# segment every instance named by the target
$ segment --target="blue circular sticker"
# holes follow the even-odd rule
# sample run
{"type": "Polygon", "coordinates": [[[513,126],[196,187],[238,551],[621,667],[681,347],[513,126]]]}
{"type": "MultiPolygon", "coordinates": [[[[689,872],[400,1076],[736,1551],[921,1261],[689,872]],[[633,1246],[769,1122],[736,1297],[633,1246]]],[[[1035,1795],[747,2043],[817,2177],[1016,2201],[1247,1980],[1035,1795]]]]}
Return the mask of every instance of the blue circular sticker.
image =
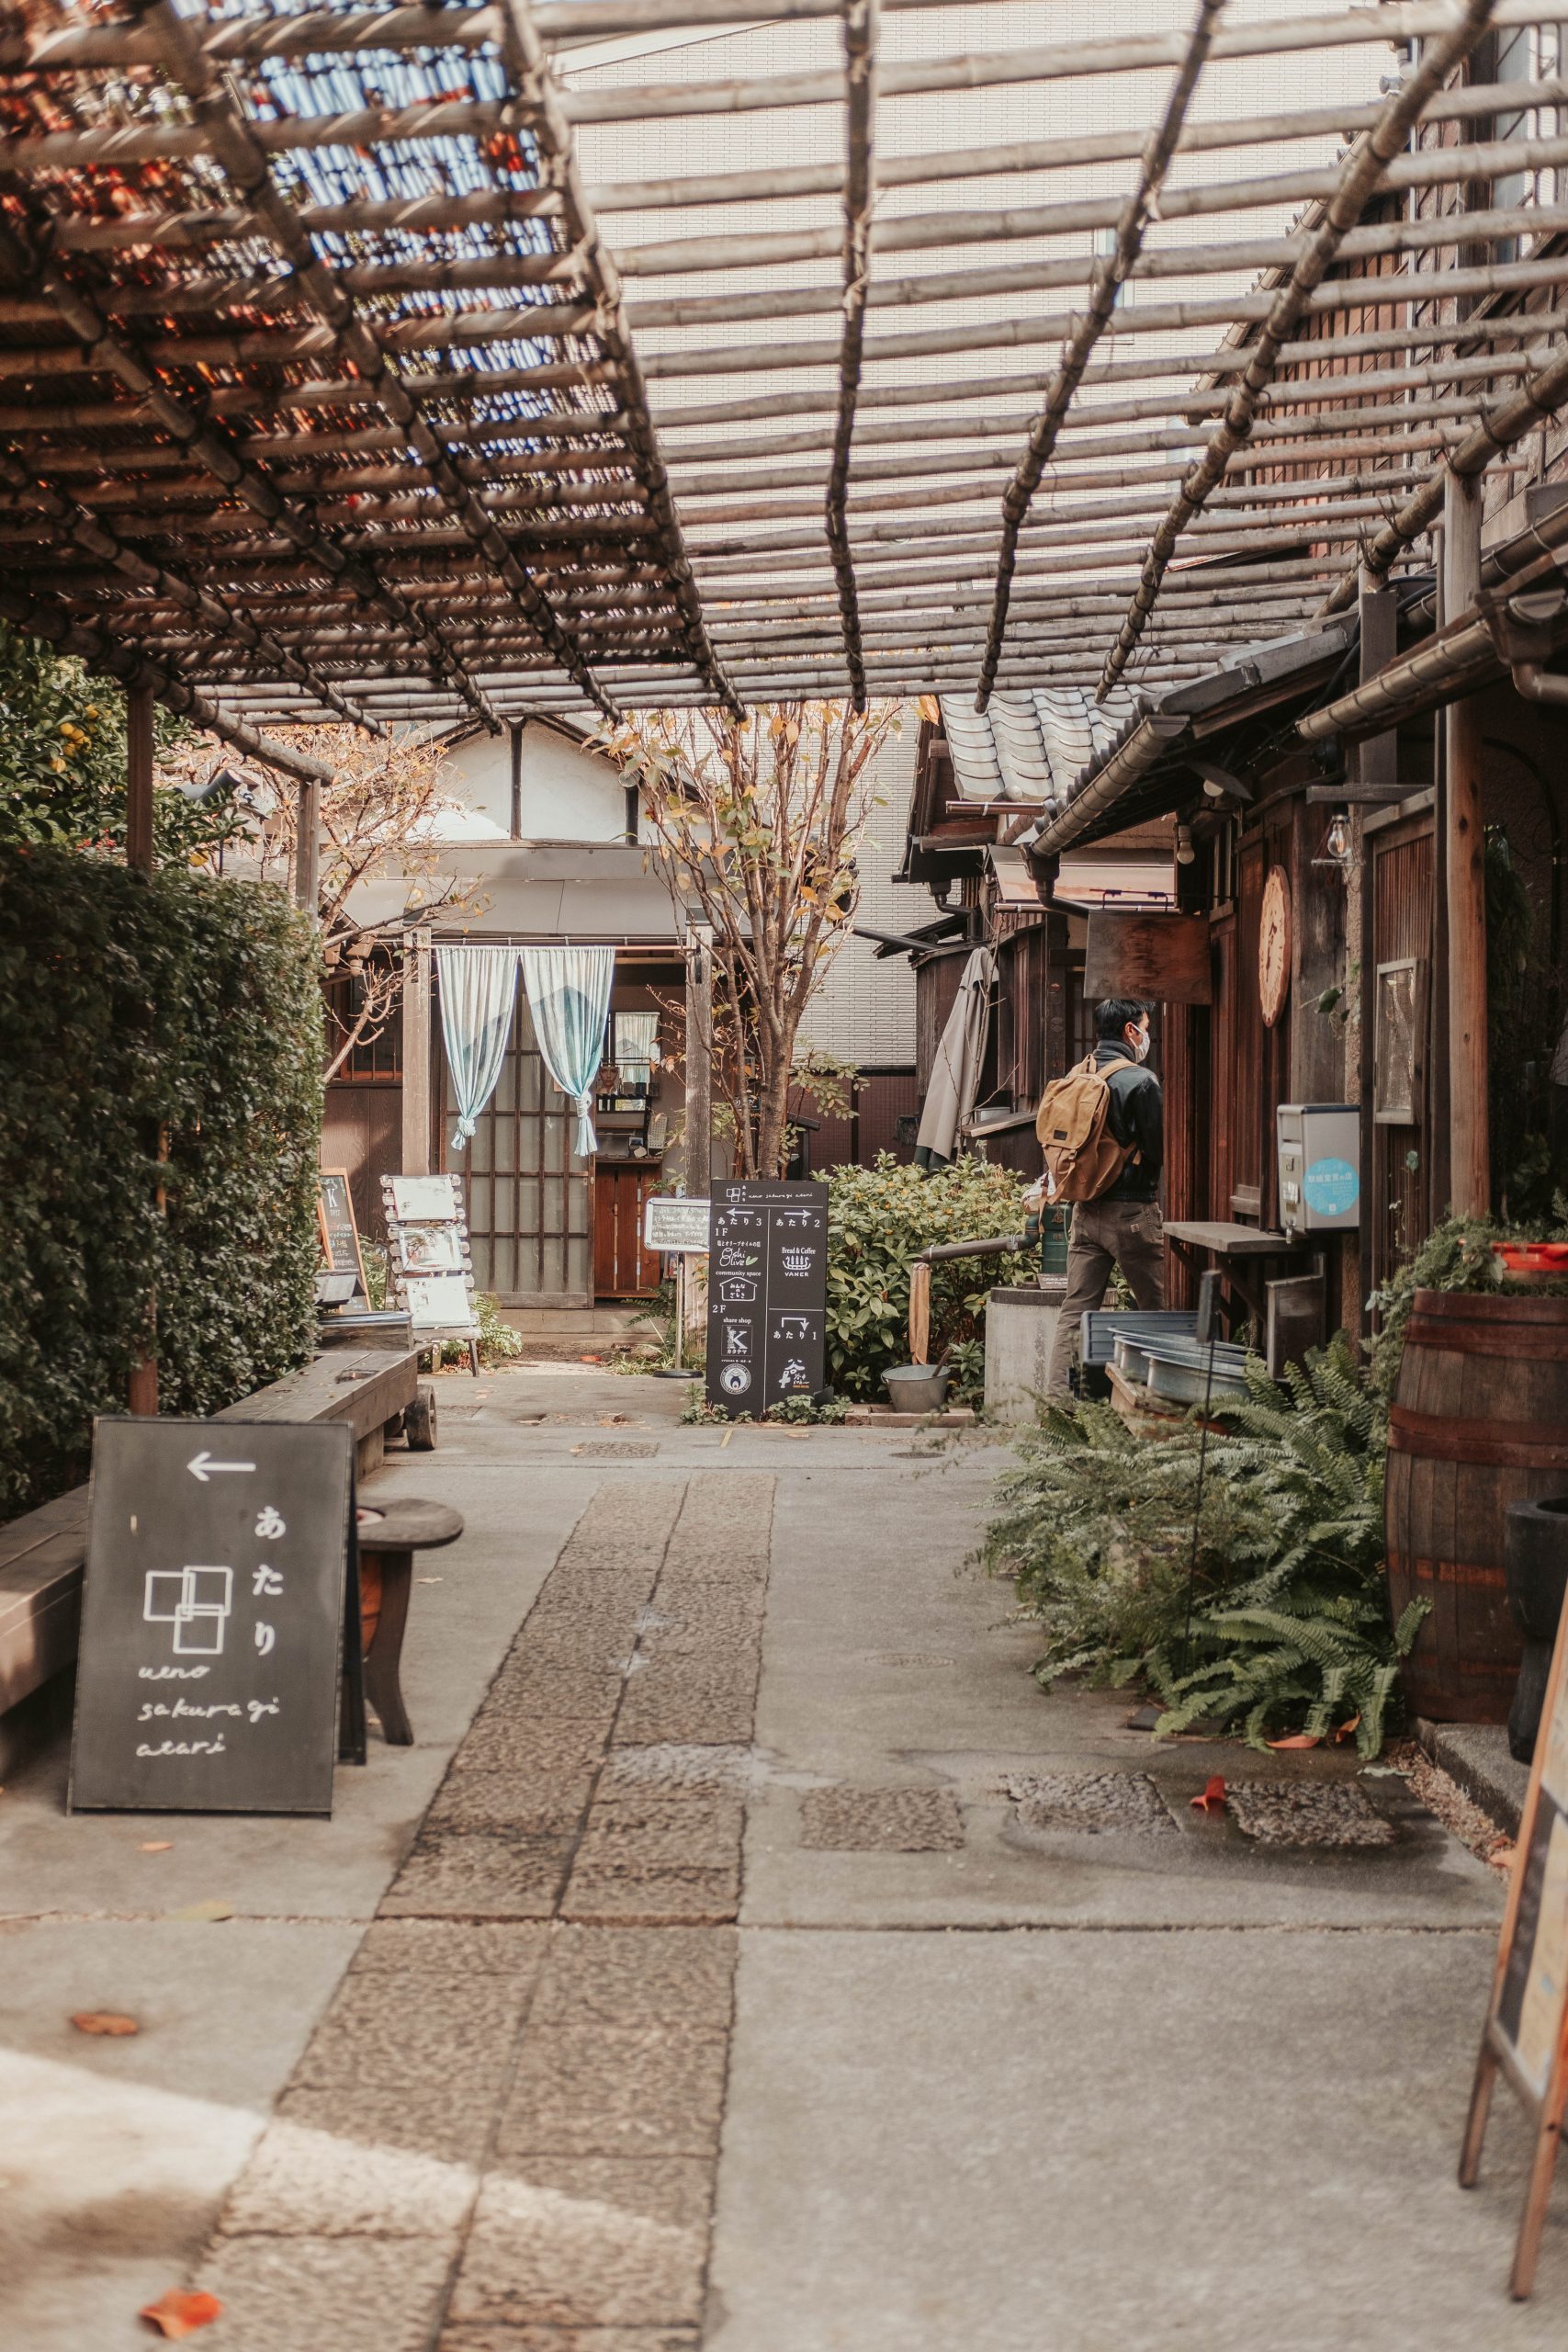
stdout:
{"type": "Polygon", "coordinates": [[[1340,1158],[1325,1158],[1312,1163],[1305,1170],[1303,1188],[1306,1203],[1315,1213],[1326,1216],[1342,1216],[1355,1206],[1359,1194],[1359,1171],[1340,1158]]]}

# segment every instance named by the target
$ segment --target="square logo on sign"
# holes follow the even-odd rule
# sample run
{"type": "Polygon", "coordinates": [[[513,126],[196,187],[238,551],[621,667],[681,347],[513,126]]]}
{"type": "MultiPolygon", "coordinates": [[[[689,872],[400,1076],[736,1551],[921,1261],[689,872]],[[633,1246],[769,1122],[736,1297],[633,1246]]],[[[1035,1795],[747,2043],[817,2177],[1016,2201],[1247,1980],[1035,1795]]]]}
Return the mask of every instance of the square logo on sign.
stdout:
{"type": "Polygon", "coordinates": [[[177,1571],[149,1571],[144,1579],[143,1620],[152,1623],[168,1623],[173,1626],[172,1647],[176,1656],[218,1657],[223,1654],[225,1626],[231,1609],[232,1570],[227,1566],[187,1566],[177,1571]]]}

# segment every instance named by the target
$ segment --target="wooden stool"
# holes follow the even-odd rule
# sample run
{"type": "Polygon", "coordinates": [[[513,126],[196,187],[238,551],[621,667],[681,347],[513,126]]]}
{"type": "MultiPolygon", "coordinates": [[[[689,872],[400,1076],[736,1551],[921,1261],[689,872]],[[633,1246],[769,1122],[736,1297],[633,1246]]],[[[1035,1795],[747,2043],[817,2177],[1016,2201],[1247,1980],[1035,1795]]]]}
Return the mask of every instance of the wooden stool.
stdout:
{"type": "Polygon", "coordinates": [[[413,1745],[414,1736],[400,1693],[400,1663],[410,1599],[414,1552],[446,1545],[463,1534],[462,1513],[445,1504],[411,1498],[378,1506],[361,1505],[357,1513],[365,1690],[389,1745],[413,1745]]]}

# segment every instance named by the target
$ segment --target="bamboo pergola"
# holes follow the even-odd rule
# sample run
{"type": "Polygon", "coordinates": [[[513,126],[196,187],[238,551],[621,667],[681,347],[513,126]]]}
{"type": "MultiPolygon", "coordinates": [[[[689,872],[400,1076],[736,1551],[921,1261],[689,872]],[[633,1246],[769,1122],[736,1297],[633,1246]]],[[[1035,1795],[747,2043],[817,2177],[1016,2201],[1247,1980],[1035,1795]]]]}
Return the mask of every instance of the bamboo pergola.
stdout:
{"type": "Polygon", "coordinates": [[[0,15],[0,614],[246,744],[295,721],[514,723],[533,713],[909,693],[1174,682],[1352,601],[1358,580],[1428,571],[1448,476],[1506,479],[1568,390],[1568,92],[1538,0],[1395,0],[1306,15],[1271,0],[767,0],[738,17],[734,0],[486,0],[486,6],[296,6],[266,0],[24,0],[0,15]]]}

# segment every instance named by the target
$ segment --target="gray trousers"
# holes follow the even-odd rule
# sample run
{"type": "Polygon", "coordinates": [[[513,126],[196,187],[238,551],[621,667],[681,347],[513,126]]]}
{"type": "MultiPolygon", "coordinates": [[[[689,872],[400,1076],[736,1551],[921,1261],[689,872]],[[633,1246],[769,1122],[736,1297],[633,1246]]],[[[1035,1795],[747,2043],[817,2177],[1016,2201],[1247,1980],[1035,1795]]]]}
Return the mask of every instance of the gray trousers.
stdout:
{"type": "Polygon", "coordinates": [[[1049,1397],[1067,1395],[1070,1369],[1083,1314],[1101,1306],[1114,1265],[1120,1267],[1140,1308],[1158,1308],[1164,1305],[1164,1258],[1163,1218],[1157,1203],[1103,1202],[1079,1203],[1074,1207],[1066,1273],[1066,1294],[1055,1334],[1046,1389],[1049,1397]]]}

